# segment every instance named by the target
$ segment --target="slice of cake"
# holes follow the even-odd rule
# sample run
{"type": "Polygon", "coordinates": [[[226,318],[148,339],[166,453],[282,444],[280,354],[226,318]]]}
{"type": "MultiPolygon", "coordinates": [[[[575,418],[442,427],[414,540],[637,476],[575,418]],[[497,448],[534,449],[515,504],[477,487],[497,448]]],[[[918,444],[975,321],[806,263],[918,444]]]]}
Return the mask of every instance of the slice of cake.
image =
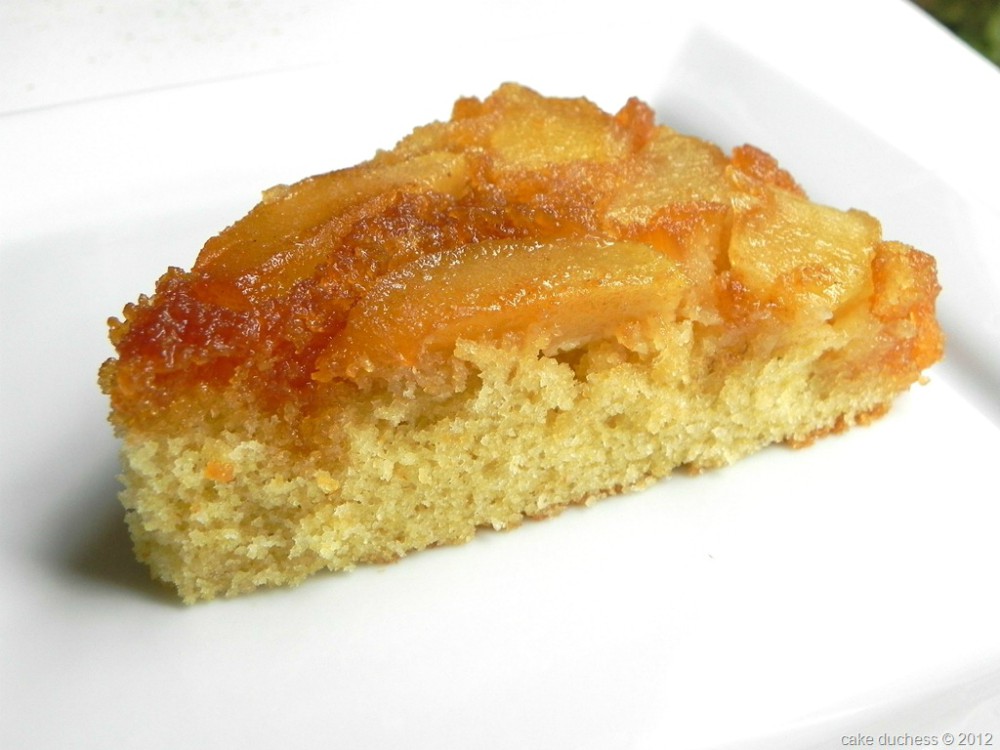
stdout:
{"type": "Polygon", "coordinates": [[[123,501],[137,556],[188,602],[301,581],[316,571],[393,560],[413,550],[468,541],[480,526],[501,529],[603,496],[644,486],[680,467],[719,467],[777,441],[799,445],[879,415],[942,354],[942,337],[933,313],[938,286],[932,257],[881,237],[880,224],[866,213],[817,206],[770,156],[748,145],[731,153],[654,123],[651,109],[634,98],[613,116],[582,99],[548,99],[517,85],[505,85],[485,100],[460,99],[449,122],[427,125],[362,165],[270,189],[248,215],[206,243],[191,271],[171,269],[110,327],[117,358],[104,363],[99,380],[112,405],[111,421],[123,441],[123,501]]]}

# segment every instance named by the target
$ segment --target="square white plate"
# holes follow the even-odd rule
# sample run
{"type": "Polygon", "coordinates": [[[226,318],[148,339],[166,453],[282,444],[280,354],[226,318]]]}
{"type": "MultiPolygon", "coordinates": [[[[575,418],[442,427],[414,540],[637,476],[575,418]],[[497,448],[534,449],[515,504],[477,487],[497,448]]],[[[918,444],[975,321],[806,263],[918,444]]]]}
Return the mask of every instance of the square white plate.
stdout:
{"type": "Polygon", "coordinates": [[[1000,747],[1000,500],[993,469],[1000,456],[1000,336],[996,159],[983,119],[999,114],[1000,76],[904,3],[718,3],[690,7],[625,3],[573,12],[556,3],[516,4],[479,14],[443,4],[331,11],[301,34],[329,35],[330,54],[322,64],[24,110],[0,116],[0,392],[2,449],[0,746],[39,748],[351,747],[606,748],[840,747],[854,735],[944,737],[944,732],[990,732],[1000,747]],[[818,201],[866,209],[883,220],[885,234],[936,254],[944,289],[939,310],[949,336],[949,357],[881,421],[798,452],[775,447],[728,469],[670,481],[506,534],[484,533],[468,546],[416,554],[396,565],[316,577],[302,587],[185,608],[134,563],[116,499],[116,447],[96,383],[96,368],[110,353],[104,322],[151,285],[169,264],[189,267],[204,240],[248,210],[263,187],[360,161],[425,121],[447,117],[458,94],[487,95],[502,80],[517,80],[552,95],[587,95],[608,109],[636,94],[654,106],[661,121],[729,147],[750,141],[774,153],[818,201]],[[898,100],[886,105],[877,90],[891,82],[898,100]],[[978,154],[994,161],[974,168],[962,159],[978,154]],[[975,92],[956,93],[957,81],[975,81],[975,92]],[[931,119],[934,100],[948,107],[931,119]]]}

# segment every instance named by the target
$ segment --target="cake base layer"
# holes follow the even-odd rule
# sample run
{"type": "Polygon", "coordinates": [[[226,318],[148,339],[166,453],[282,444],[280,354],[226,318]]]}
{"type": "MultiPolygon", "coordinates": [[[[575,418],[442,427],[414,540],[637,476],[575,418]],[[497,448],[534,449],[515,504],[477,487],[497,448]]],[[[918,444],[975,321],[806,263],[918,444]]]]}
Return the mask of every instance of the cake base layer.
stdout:
{"type": "Polygon", "coordinates": [[[495,344],[460,342],[454,356],[465,365],[464,386],[450,394],[348,387],[331,403],[329,418],[316,420],[328,433],[325,448],[297,449],[288,424],[260,415],[261,425],[244,415],[243,430],[210,423],[179,435],[128,435],[124,449],[123,501],[139,558],[149,565],[155,577],[174,584],[186,602],[240,594],[262,586],[297,584],[315,571],[349,569],[360,563],[385,562],[426,547],[467,542],[480,527],[513,528],[525,518],[548,516],[567,506],[642,487],[682,466],[700,469],[722,466],[775,442],[800,443],[879,415],[902,387],[899,383],[844,377],[827,355],[839,334],[829,325],[769,356],[747,357],[724,368],[700,355],[691,323],[678,324],[662,348],[641,354],[608,340],[548,357],[495,344]]]}

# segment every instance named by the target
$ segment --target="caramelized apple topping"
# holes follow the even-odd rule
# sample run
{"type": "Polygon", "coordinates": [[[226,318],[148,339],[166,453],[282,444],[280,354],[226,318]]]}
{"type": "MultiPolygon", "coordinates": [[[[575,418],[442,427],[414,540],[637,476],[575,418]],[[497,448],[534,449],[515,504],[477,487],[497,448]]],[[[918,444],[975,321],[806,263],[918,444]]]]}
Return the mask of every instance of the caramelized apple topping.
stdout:
{"type": "Polygon", "coordinates": [[[435,357],[446,356],[459,339],[514,338],[543,352],[581,345],[651,320],[684,317],[712,326],[747,327],[748,311],[806,302],[825,317],[873,292],[877,310],[905,309],[908,292],[878,270],[905,263],[915,284],[929,284],[920,257],[880,246],[880,225],[865,214],[815,206],[771,156],[751,147],[739,147],[729,159],[716,147],[654,124],[651,109],[633,98],[614,116],[583,99],[550,99],[517,85],[505,85],[485,100],[459,99],[450,121],[426,125],[365,164],[270,189],[246,217],[207,242],[191,271],[171,269],[159,280],[154,295],[126,307],[123,320],[111,320],[111,337],[119,356],[102,367],[101,385],[112,397],[117,420],[152,417],[185,390],[238,385],[277,409],[290,400],[305,402],[325,383],[417,370],[435,357]]]}

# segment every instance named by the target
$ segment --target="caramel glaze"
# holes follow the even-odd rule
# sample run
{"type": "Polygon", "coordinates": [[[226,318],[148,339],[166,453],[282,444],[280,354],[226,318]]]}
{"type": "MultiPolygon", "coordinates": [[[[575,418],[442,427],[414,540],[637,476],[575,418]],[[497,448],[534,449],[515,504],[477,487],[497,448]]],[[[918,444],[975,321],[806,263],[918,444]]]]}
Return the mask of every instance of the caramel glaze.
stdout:
{"type": "MultiPolygon", "coordinates": [[[[776,315],[784,303],[772,293],[753,288],[731,264],[724,249],[733,226],[732,173],[798,197],[803,191],[770,156],[750,146],[738,148],[728,160],[717,148],[654,124],[652,110],[634,98],[613,116],[584,100],[547,99],[519,86],[507,85],[485,100],[461,99],[455,104],[452,121],[421,127],[392,150],[358,166],[271,189],[249,214],[206,244],[190,272],[172,267],[158,280],[154,294],[126,306],[122,320],[110,319],[110,336],[118,357],[103,364],[99,380],[112,401],[115,424],[123,428],[149,423],[185,393],[233,387],[252,396],[261,409],[277,413],[291,401],[302,407],[330,380],[347,380],[352,367],[336,354],[351,312],[379,281],[422,258],[426,262],[452,249],[494,241],[521,242],[528,248],[570,237],[605,244],[631,240],[645,243],[677,265],[686,280],[704,290],[698,301],[713,324],[745,329],[750,321],[776,315]],[[340,361],[337,371],[323,363],[340,361]]],[[[895,254],[879,260],[874,277],[889,279],[888,267],[913,266],[921,293],[897,289],[878,298],[884,315],[933,318],[933,294],[928,312],[926,290],[935,284],[932,262],[903,263],[895,254]]],[[[940,355],[940,339],[920,344],[925,351],[896,353],[904,367],[918,371],[940,355]]],[[[400,321],[395,336],[405,337],[415,321],[400,321]]]]}

